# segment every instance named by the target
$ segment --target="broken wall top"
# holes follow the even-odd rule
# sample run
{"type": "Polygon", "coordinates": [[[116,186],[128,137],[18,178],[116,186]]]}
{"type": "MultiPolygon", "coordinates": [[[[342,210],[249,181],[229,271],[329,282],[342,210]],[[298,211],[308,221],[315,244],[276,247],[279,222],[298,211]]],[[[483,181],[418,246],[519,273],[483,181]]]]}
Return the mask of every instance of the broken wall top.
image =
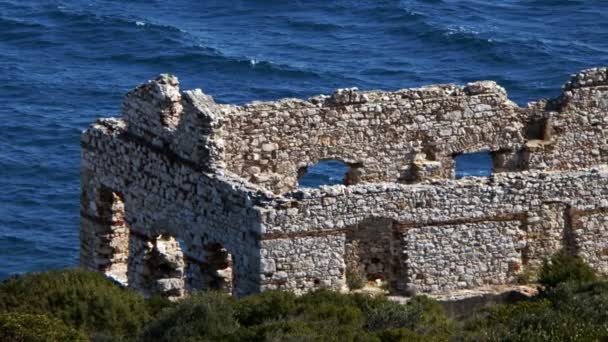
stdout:
{"type": "Polygon", "coordinates": [[[548,171],[580,169],[604,163],[608,158],[608,143],[606,135],[608,127],[608,68],[597,68],[583,71],[573,76],[564,86],[562,94],[556,99],[538,101],[523,109],[508,99],[505,89],[491,81],[481,81],[462,86],[440,85],[389,92],[340,89],[330,96],[317,96],[308,100],[286,99],[274,102],[255,102],[244,106],[220,105],[199,90],[180,92],[178,80],[174,76],[164,75],[137,88],[128,94],[123,104],[123,117],[127,132],[157,148],[165,150],[207,172],[234,174],[249,182],[277,193],[283,193],[296,188],[298,178],[309,166],[326,159],[340,159],[351,167],[346,179],[348,184],[371,182],[413,183],[431,179],[454,178],[454,156],[464,153],[487,150],[493,154],[495,171],[544,170],[548,171]]]}

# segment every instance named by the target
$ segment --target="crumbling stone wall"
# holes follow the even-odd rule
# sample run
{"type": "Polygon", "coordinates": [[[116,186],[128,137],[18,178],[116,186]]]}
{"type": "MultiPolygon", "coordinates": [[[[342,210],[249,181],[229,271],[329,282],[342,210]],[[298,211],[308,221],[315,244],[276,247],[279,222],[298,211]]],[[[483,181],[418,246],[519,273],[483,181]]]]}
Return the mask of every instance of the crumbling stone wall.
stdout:
{"type": "Polygon", "coordinates": [[[107,264],[120,262],[115,260],[107,260],[107,253],[97,246],[108,237],[106,233],[108,224],[99,205],[100,190],[111,189],[122,194],[124,225],[129,229],[128,256],[119,260],[127,270],[128,280],[116,279],[144,291],[153,290],[173,297],[180,280],[186,282],[185,287],[194,290],[212,288],[219,271],[209,259],[215,255],[209,252],[211,246],[220,245],[232,254],[234,274],[233,280],[236,294],[256,292],[259,287],[259,250],[257,237],[260,233],[259,211],[253,208],[252,199],[258,196],[241,181],[232,177],[206,173],[194,164],[182,159],[166,147],[160,147],[130,133],[125,122],[121,120],[108,119],[98,121],[82,137],[81,188],[81,264],[87,268],[100,271],[110,275],[107,264]],[[159,237],[165,240],[171,238],[182,242],[183,246],[173,243],[171,249],[165,249],[165,264],[174,264],[164,274],[158,273],[156,268],[151,266],[150,258],[159,252],[159,237]],[[175,258],[176,253],[183,253],[183,272],[181,262],[175,258]]]}
{"type": "Polygon", "coordinates": [[[478,82],[462,87],[449,85],[403,90],[392,93],[382,92],[360,92],[354,89],[339,90],[331,96],[314,97],[310,101],[290,100],[268,103],[257,103],[241,107],[224,107],[222,134],[225,138],[225,156],[227,169],[279,193],[296,188],[298,170],[325,159],[339,159],[357,169],[357,182],[413,182],[426,177],[418,176],[430,168],[434,177],[453,178],[453,156],[459,153],[483,150],[497,151],[521,149],[525,141],[523,134],[527,117],[523,111],[507,98],[505,90],[493,82],[478,82]]]}
{"type": "Polygon", "coordinates": [[[307,101],[291,99],[274,102],[255,103],[244,106],[222,106],[220,135],[225,142],[224,155],[227,169],[255,183],[281,193],[295,188],[299,171],[323,159],[339,159],[352,166],[355,178],[348,178],[349,185],[358,182],[391,182],[410,183],[432,178],[454,178],[453,157],[458,154],[486,150],[494,153],[496,170],[501,172],[531,169],[554,170],[568,170],[592,166],[606,161],[608,148],[604,134],[607,123],[603,115],[608,107],[605,69],[596,69],[576,75],[565,87],[563,94],[557,99],[532,103],[526,108],[521,108],[509,100],[505,89],[490,81],[475,82],[462,87],[443,85],[401,90],[392,93],[379,91],[363,92],[353,89],[342,89],[329,96],[314,97],[307,101]]]}
{"type": "Polygon", "coordinates": [[[582,256],[601,272],[608,273],[608,219],[608,171],[605,167],[608,138],[608,68],[589,69],[573,76],[557,99],[537,101],[522,109],[509,100],[503,88],[488,80],[463,86],[443,85],[390,92],[341,89],[331,96],[317,96],[307,101],[290,99],[269,103],[255,103],[243,106],[220,105],[199,90],[181,92],[176,77],[164,75],[133,90],[125,97],[122,118],[97,120],[82,136],[81,197],[81,265],[104,273],[147,294],[161,293],[170,298],[203,289],[216,288],[242,295],[272,289],[288,289],[299,293],[322,287],[347,290],[349,267],[370,281],[381,280],[395,293],[442,292],[515,282],[520,274],[536,269],[544,258],[562,248],[582,256]],[[296,190],[297,178],[307,166],[324,159],[340,159],[351,166],[344,185],[296,190]],[[483,149],[493,153],[495,174],[490,177],[454,180],[454,156],[483,149]]]}
{"type": "MultiPolygon", "coordinates": [[[[267,233],[261,248],[268,251],[262,255],[274,256],[289,252],[289,261],[276,256],[273,261],[267,261],[283,272],[280,278],[290,279],[285,285],[276,275],[267,280],[270,288],[285,288],[308,289],[310,276],[322,274],[319,281],[343,286],[344,277],[330,277],[335,273],[346,274],[339,264],[308,264],[303,262],[311,252],[307,250],[293,250],[293,240],[318,237],[320,246],[314,250],[318,259],[335,260],[343,251],[342,242],[354,226],[372,217],[393,220],[403,242],[403,252],[406,256],[401,264],[408,291],[442,292],[488,285],[513,283],[523,271],[536,269],[543,259],[562,248],[575,249],[584,243],[604,246],[608,241],[608,237],[601,237],[597,231],[608,227],[577,223],[576,219],[604,209],[608,204],[608,169],[571,172],[530,172],[497,174],[490,179],[467,179],[455,181],[446,180],[414,185],[403,185],[386,183],[299,190],[289,194],[298,206],[270,211],[263,218],[267,233]],[[333,244],[326,240],[333,236],[333,244]]],[[[608,259],[594,260],[594,254],[580,254],[601,271],[608,259]]],[[[594,253],[602,253],[593,247],[594,253]]]]}
{"type": "Polygon", "coordinates": [[[145,295],[150,296],[156,293],[161,293],[170,298],[178,298],[184,295],[185,284],[184,283],[184,272],[185,264],[184,255],[176,239],[168,235],[160,235],[151,239],[143,238],[132,238],[129,242],[129,254],[134,256],[130,258],[131,264],[127,264],[128,271],[127,278],[130,285],[142,291],[145,295]]]}

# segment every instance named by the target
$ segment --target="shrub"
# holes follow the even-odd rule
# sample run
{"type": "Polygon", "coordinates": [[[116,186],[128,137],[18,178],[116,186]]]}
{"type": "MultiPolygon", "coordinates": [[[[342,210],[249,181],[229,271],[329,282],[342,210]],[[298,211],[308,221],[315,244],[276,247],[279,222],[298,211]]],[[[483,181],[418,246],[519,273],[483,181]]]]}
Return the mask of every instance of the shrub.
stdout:
{"type": "Polygon", "coordinates": [[[295,340],[300,341],[316,341],[321,338],[319,330],[314,327],[310,323],[298,320],[289,320],[285,321],[268,321],[263,324],[254,326],[247,329],[243,329],[234,337],[233,341],[249,341],[253,342],[262,341],[291,341],[295,340]]]}
{"type": "Polygon", "coordinates": [[[235,306],[235,300],[227,295],[219,292],[202,292],[183,300],[174,307],[164,310],[157,319],[150,323],[145,329],[141,337],[141,341],[212,341],[225,340],[238,331],[239,325],[236,319],[235,306]]]}
{"type": "Polygon", "coordinates": [[[363,326],[364,320],[364,316],[360,309],[354,306],[348,305],[339,305],[331,303],[314,305],[304,305],[299,308],[299,316],[308,321],[322,323],[331,328],[343,325],[353,326],[359,328],[363,326]]]}
{"type": "Polygon", "coordinates": [[[379,339],[384,342],[400,342],[404,341],[413,342],[423,342],[430,341],[433,340],[425,336],[422,336],[410,330],[403,328],[397,329],[391,329],[382,331],[378,333],[379,339]]]}
{"type": "Polygon", "coordinates": [[[549,261],[545,260],[539,274],[539,283],[548,288],[554,287],[560,283],[571,282],[582,283],[596,280],[596,276],[594,270],[579,257],[570,255],[563,251],[561,251],[552,256],[549,261]]]}
{"type": "Polygon", "coordinates": [[[414,321],[418,320],[417,313],[412,310],[411,306],[390,302],[385,300],[376,304],[367,311],[366,328],[372,331],[387,330],[409,327],[415,325],[414,321]]]}
{"type": "Polygon", "coordinates": [[[542,340],[569,341],[591,341],[608,340],[608,283],[604,282],[581,283],[571,282],[566,282],[559,284],[542,294],[541,298],[528,302],[521,302],[516,304],[495,306],[484,311],[465,325],[465,339],[473,341],[538,341],[542,340]]]}
{"type": "Polygon", "coordinates": [[[234,340],[263,341],[293,341],[379,341],[374,334],[366,331],[364,326],[365,318],[362,308],[376,300],[367,296],[359,295],[346,295],[327,290],[318,290],[304,295],[299,298],[290,293],[280,292],[269,292],[241,299],[237,306],[239,311],[237,315],[241,324],[248,326],[239,331],[234,340]]]}
{"type": "Polygon", "coordinates": [[[316,322],[325,326],[327,330],[332,330],[339,326],[346,325],[358,329],[362,328],[364,323],[364,316],[362,311],[357,305],[357,295],[348,295],[342,294],[328,290],[318,290],[307,293],[298,299],[296,313],[297,317],[308,322],[316,322]]]}
{"type": "Polygon", "coordinates": [[[355,269],[349,267],[349,268],[346,269],[346,279],[347,285],[350,290],[355,290],[363,288],[366,284],[367,280],[364,274],[360,270],[355,268],[355,269]]]}
{"type": "Polygon", "coordinates": [[[462,339],[473,341],[593,341],[606,340],[608,336],[608,283],[595,281],[596,276],[593,270],[579,257],[569,255],[563,251],[552,256],[550,260],[544,262],[539,274],[539,282],[545,286],[544,292],[532,301],[508,305],[499,305],[485,310],[480,314],[466,323],[462,339]]]}
{"type": "Polygon", "coordinates": [[[164,310],[175,307],[177,303],[159,295],[155,295],[145,300],[146,306],[148,311],[152,317],[156,317],[164,310]]]}
{"type": "Polygon", "coordinates": [[[595,341],[604,340],[606,336],[606,329],[592,324],[585,320],[571,314],[567,311],[562,311],[555,307],[553,303],[545,299],[532,302],[526,302],[509,305],[500,305],[487,310],[480,316],[466,323],[463,340],[468,341],[595,341]]]}
{"type": "Polygon", "coordinates": [[[538,281],[538,275],[536,271],[531,269],[524,269],[524,271],[520,273],[517,277],[517,283],[521,285],[525,285],[533,283],[538,281]]]}
{"type": "Polygon", "coordinates": [[[608,296],[608,283],[604,282],[593,282],[584,284],[568,283],[561,284],[554,288],[544,294],[553,304],[554,310],[567,314],[573,317],[595,325],[604,329],[608,326],[608,296]]]}
{"type": "Polygon", "coordinates": [[[398,334],[394,336],[408,335],[412,334],[423,338],[435,340],[448,340],[454,331],[453,325],[446,315],[445,311],[441,305],[435,301],[423,296],[413,298],[405,305],[385,300],[376,302],[376,305],[367,310],[367,314],[366,327],[372,331],[385,331],[380,335],[384,336],[398,334]]]}
{"type": "Polygon", "coordinates": [[[54,271],[36,274],[31,274],[11,279],[0,284],[0,312],[16,311],[37,314],[42,314],[60,319],[68,325],[84,331],[91,336],[98,334],[115,337],[113,339],[134,337],[150,317],[143,297],[131,290],[121,288],[101,274],[77,269],[54,271]]]}
{"type": "Polygon", "coordinates": [[[87,341],[86,336],[80,331],[68,326],[60,320],[48,317],[47,315],[19,313],[0,313],[0,341],[13,342],[40,342],[57,341],[74,342],[87,341]]]}
{"type": "Polygon", "coordinates": [[[381,337],[391,341],[414,337],[418,340],[445,341],[450,332],[451,326],[439,304],[425,297],[415,298],[407,305],[390,302],[385,298],[368,296],[360,294],[342,294],[327,290],[317,290],[298,297],[289,292],[270,291],[237,300],[219,293],[201,293],[179,302],[176,307],[164,310],[157,319],[147,326],[141,337],[142,341],[340,341],[381,341],[381,337]]]}
{"type": "Polygon", "coordinates": [[[246,333],[242,333],[233,341],[250,341],[255,342],[278,341],[304,341],[367,342],[379,342],[381,341],[377,336],[362,329],[349,326],[341,325],[330,327],[320,322],[313,322],[304,320],[295,319],[291,320],[269,322],[260,325],[248,328],[246,333]]]}
{"type": "Polygon", "coordinates": [[[356,305],[358,298],[363,297],[363,295],[357,294],[341,294],[341,293],[326,289],[319,289],[317,290],[308,292],[297,299],[297,304],[301,306],[302,305],[316,305],[325,304],[348,305],[356,305]]]}
{"type": "Polygon", "coordinates": [[[247,297],[240,300],[237,305],[237,319],[239,323],[245,326],[257,325],[269,320],[277,320],[284,319],[294,314],[296,307],[296,297],[293,293],[284,291],[270,291],[247,297]]]}
{"type": "Polygon", "coordinates": [[[500,305],[483,310],[472,319],[466,322],[464,330],[465,340],[472,341],[497,341],[509,336],[513,338],[518,330],[522,328],[522,319],[526,320],[527,317],[534,316],[546,311],[550,310],[551,303],[548,301],[539,301],[537,302],[525,302],[509,305],[500,305]]]}
{"type": "Polygon", "coordinates": [[[452,333],[454,328],[453,324],[447,316],[443,307],[436,301],[424,296],[416,296],[407,305],[413,312],[411,321],[410,322],[410,329],[424,335],[429,335],[438,337],[442,339],[452,333]]]}

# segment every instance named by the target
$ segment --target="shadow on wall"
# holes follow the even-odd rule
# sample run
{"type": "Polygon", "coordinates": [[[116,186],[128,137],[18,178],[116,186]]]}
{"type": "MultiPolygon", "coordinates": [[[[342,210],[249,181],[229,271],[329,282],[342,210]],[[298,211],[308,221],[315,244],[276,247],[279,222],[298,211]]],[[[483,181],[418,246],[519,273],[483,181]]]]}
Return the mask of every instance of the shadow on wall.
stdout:
{"type": "Polygon", "coordinates": [[[138,289],[146,296],[158,294],[171,299],[177,299],[188,293],[209,289],[232,293],[235,289],[233,273],[234,262],[232,254],[219,243],[203,243],[202,249],[198,250],[182,239],[169,233],[156,231],[150,236],[132,230],[127,220],[128,203],[122,194],[102,185],[97,192],[96,205],[100,216],[95,220],[93,244],[95,256],[90,258],[96,262],[92,267],[123,285],[138,289]]]}
{"type": "Polygon", "coordinates": [[[346,234],[345,249],[345,269],[347,285],[352,291],[370,285],[379,286],[393,294],[404,295],[407,290],[407,276],[405,272],[404,238],[402,232],[398,231],[394,220],[389,218],[371,217],[349,228],[346,234]]]}

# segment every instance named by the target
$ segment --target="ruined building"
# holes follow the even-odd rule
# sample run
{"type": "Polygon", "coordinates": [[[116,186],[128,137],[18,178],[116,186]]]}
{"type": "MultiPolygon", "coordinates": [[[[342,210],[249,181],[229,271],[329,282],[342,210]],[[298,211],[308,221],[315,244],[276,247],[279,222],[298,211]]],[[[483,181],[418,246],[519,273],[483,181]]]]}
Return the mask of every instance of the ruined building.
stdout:
{"type": "Polygon", "coordinates": [[[602,166],[608,162],[608,68],[583,70],[566,83],[559,98],[532,103],[523,109],[508,99],[505,89],[490,81],[475,82],[464,86],[440,85],[389,92],[342,89],[329,96],[253,103],[241,106],[219,104],[199,90],[180,91],[177,78],[165,74],[134,89],[125,98],[121,118],[100,119],[82,134],[81,207],[81,264],[146,293],[177,297],[194,290],[220,288],[240,296],[270,289],[285,289],[300,293],[317,288],[345,290],[358,279],[380,280],[394,293],[440,293],[516,282],[520,273],[535,269],[544,258],[562,248],[581,256],[599,271],[608,274],[608,170],[602,166]],[[312,189],[298,188],[298,180],[310,166],[324,160],[339,160],[348,165],[343,184],[312,189]],[[493,160],[491,176],[455,179],[455,160],[461,155],[486,150],[493,160]]]}

